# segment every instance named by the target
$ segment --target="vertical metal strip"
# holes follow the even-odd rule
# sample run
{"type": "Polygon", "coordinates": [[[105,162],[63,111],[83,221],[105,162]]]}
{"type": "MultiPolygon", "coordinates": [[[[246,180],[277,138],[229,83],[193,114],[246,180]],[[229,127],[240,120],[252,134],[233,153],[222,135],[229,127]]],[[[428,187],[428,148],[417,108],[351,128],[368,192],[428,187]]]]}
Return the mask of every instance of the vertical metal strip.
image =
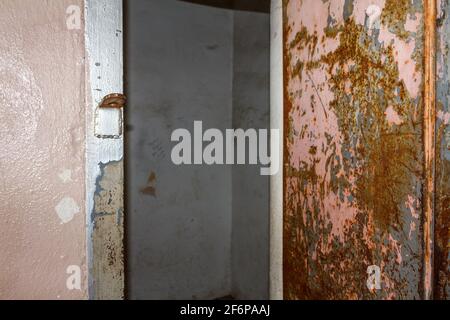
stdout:
{"type": "Polygon", "coordinates": [[[435,136],[436,114],[435,108],[436,102],[436,18],[437,14],[436,5],[436,0],[424,0],[425,9],[425,28],[424,61],[425,74],[424,95],[424,117],[423,128],[424,132],[425,184],[423,197],[424,219],[423,225],[424,237],[424,299],[432,299],[433,269],[434,224],[434,205],[435,183],[435,157],[436,153],[435,136]]]}
{"type": "MultiPolygon", "coordinates": [[[[86,87],[87,96],[86,127],[86,194],[88,266],[89,299],[123,299],[124,295],[123,211],[123,136],[113,137],[99,137],[95,135],[95,119],[96,109],[103,97],[111,93],[123,93],[123,17],[122,0],[85,0],[86,28],[85,32],[88,64],[86,87]]],[[[103,123],[103,127],[107,127],[109,123],[103,123]]],[[[118,123],[111,123],[111,128],[118,123]]]]}
{"type": "MultiPolygon", "coordinates": [[[[270,117],[271,129],[280,129],[280,140],[278,143],[279,149],[270,152],[279,152],[279,159],[282,159],[283,151],[283,113],[283,38],[282,15],[282,0],[272,0],[271,5],[271,52],[270,81],[271,85],[270,92],[271,99],[270,104],[270,117]]],[[[270,299],[275,300],[279,300],[283,299],[283,161],[279,161],[278,173],[270,177],[270,299]]]]}

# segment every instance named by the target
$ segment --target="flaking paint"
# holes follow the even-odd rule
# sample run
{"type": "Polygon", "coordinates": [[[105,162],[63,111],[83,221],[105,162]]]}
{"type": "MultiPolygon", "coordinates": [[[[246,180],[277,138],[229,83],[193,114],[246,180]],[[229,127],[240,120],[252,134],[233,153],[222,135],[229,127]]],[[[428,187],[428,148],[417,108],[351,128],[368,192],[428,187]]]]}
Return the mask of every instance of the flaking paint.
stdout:
{"type": "Polygon", "coordinates": [[[101,121],[102,128],[109,130],[122,125],[120,116],[122,112],[116,113],[117,117],[106,117],[96,118],[98,106],[107,94],[123,92],[123,29],[122,0],[84,0],[86,20],[85,38],[87,56],[86,85],[86,142],[87,146],[86,167],[86,214],[87,231],[88,293],[89,299],[124,299],[123,226],[124,215],[123,208],[123,136],[98,136],[95,127],[101,121]]]}
{"type": "Polygon", "coordinates": [[[291,0],[284,2],[285,116],[284,223],[284,296],[289,299],[400,299],[424,297],[422,209],[422,190],[424,182],[423,127],[423,57],[424,10],[422,1],[359,0],[349,1],[335,1],[291,0]],[[382,273],[382,291],[369,291],[366,286],[367,268],[370,264],[380,266],[382,273]],[[371,19],[372,10],[367,10],[370,5],[379,7],[381,11],[379,21],[371,19]]]}
{"type": "Polygon", "coordinates": [[[93,254],[94,258],[91,276],[93,280],[94,291],[96,295],[95,299],[101,300],[120,299],[124,299],[124,261],[123,242],[124,238],[123,215],[124,211],[123,198],[123,161],[113,161],[107,164],[100,164],[101,172],[97,180],[97,187],[94,197],[94,209],[91,215],[93,226],[92,240],[93,244],[93,254]]]}

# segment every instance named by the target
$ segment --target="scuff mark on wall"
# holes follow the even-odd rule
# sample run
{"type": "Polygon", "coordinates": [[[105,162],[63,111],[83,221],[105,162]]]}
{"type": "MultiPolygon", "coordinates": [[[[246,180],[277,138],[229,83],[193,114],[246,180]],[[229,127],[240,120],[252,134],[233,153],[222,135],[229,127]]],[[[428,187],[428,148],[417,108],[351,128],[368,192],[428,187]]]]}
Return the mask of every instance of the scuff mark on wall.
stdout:
{"type": "Polygon", "coordinates": [[[65,169],[59,173],[58,176],[63,183],[68,183],[73,182],[72,177],[72,171],[69,169],[65,169]]]}
{"type": "Polygon", "coordinates": [[[80,212],[80,208],[74,199],[70,197],[64,197],[58,204],[55,208],[56,213],[57,212],[58,216],[60,219],[62,224],[68,223],[69,222],[73,220],[74,216],[80,212]]]}

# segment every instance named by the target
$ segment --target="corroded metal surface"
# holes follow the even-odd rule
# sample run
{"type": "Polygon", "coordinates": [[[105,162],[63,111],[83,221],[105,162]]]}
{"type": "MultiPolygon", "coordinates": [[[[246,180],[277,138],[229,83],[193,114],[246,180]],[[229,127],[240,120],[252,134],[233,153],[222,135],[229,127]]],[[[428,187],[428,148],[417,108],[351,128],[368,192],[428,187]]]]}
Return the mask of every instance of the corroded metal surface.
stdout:
{"type": "Polygon", "coordinates": [[[450,33],[450,2],[447,0],[442,0],[438,2],[437,57],[437,97],[436,106],[437,110],[436,137],[437,150],[436,155],[436,182],[435,231],[436,239],[434,249],[435,253],[434,262],[434,299],[449,299],[450,295],[449,276],[450,272],[448,262],[450,258],[449,252],[450,214],[450,110],[449,106],[450,84],[450,57],[449,53],[450,33]]]}
{"type": "Polygon", "coordinates": [[[424,139],[425,57],[424,43],[425,21],[424,0],[334,0],[330,1],[304,0],[284,0],[284,84],[285,132],[284,183],[284,294],[286,299],[418,299],[426,297],[424,229],[424,218],[427,211],[423,206],[423,194],[425,185],[430,179],[425,161],[425,147],[424,139]],[[366,285],[367,269],[371,264],[381,268],[381,290],[369,290],[366,285]]]}
{"type": "Polygon", "coordinates": [[[433,277],[434,241],[434,221],[435,199],[435,171],[436,149],[435,133],[436,125],[436,31],[436,0],[424,0],[425,25],[424,42],[424,108],[423,122],[424,158],[424,179],[423,206],[423,232],[424,254],[423,260],[424,266],[423,270],[424,284],[423,290],[424,290],[423,298],[427,299],[431,299],[433,295],[432,289],[433,277]]]}

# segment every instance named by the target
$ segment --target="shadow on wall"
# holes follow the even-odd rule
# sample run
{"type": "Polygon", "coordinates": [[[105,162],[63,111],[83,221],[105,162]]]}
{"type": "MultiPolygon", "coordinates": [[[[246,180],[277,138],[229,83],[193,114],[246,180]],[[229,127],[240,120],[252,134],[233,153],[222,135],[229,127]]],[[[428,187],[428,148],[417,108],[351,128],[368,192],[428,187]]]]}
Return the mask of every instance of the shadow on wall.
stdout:
{"type": "Polygon", "coordinates": [[[227,9],[246,11],[257,12],[270,13],[270,0],[181,0],[181,1],[193,3],[198,4],[212,6],[227,9]]]}

